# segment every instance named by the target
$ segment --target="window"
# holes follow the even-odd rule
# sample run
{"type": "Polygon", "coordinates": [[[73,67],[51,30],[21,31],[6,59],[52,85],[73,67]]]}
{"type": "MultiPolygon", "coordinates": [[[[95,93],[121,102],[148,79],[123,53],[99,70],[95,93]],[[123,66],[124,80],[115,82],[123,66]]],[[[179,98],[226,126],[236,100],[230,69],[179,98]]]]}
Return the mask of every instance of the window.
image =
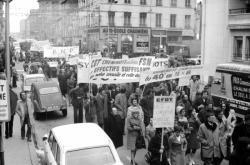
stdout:
{"type": "Polygon", "coordinates": [[[156,0],[156,6],[162,6],[162,0],[156,0]]]}
{"type": "Polygon", "coordinates": [[[117,0],[108,0],[108,3],[117,3],[117,0]]]}
{"type": "Polygon", "coordinates": [[[234,39],[234,45],[233,58],[236,59],[242,59],[242,51],[243,41],[243,37],[241,36],[235,36],[234,39]]]}
{"type": "Polygon", "coordinates": [[[146,21],[147,13],[140,13],[140,26],[146,26],[146,21]]]}
{"type": "Polygon", "coordinates": [[[170,17],[170,27],[176,27],[176,14],[171,14],[170,17]]]}
{"type": "Polygon", "coordinates": [[[146,0],[140,0],[140,4],[142,5],[146,5],[146,0]]]}
{"type": "Polygon", "coordinates": [[[90,148],[79,150],[71,151],[66,153],[66,164],[69,165],[78,165],[82,164],[93,165],[97,165],[101,164],[110,165],[115,163],[115,160],[113,155],[109,147],[105,146],[104,147],[90,148]]]}
{"type": "Polygon", "coordinates": [[[124,0],[125,5],[126,4],[130,4],[131,2],[131,0],[124,0]]]}
{"type": "Polygon", "coordinates": [[[191,7],[190,0],[185,0],[185,7],[190,8],[191,7]]]}
{"type": "Polygon", "coordinates": [[[57,144],[57,148],[56,159],[57,165],[60,165],[60,149],[58,145],[57,144]]]}
{"type": "Polygon", "coordinates": [[[188,29],[190,28],[191,16],[192,15],[185,15],[185,28],[188,29]]]}
{"type": "Polygon", "coordinates": [[[115,12],[113,12],[109,11],[108,14],[109,26],[115,26],[114,20],[115,18],[115,12]]]}
{"type": "Polygon", "coordinates": [[[156,14],[156,27],[161,27],[161,24],[162,14],[156,14]]]}
{"type": "Polygon", "coordinates": [[[124,15],[124,26],[131,26],[131,12],[125,12],[124,15]]]}
{"type": "Polygon", "coordinates": [[[177,5],[177,0],[171,0],[171,5],[172,7],[176,7],[177,5]]]}
{"type": "Polygon", "coordinates": [[[247,36],[246,39],[246,43],[245,54],[246,60],[248,60],[249,62],[250,58],[250,36],[247,36]]]}

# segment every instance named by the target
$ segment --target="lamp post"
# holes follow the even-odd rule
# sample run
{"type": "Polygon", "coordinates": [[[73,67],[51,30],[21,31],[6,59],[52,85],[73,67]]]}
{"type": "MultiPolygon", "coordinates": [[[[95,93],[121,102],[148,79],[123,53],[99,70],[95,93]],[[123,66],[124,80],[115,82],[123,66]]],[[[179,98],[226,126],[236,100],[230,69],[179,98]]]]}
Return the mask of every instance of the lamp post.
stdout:
{"type": "Polygon", "coordinates": [[[110,26],[110,20],[109,13],[111,9],[112,4],[115,3],[115,4],[119,2],[116,0],[111,0],[109,7],[108,14],[108,56],[110,56],[110,34],[109,30],[110,26]]]}

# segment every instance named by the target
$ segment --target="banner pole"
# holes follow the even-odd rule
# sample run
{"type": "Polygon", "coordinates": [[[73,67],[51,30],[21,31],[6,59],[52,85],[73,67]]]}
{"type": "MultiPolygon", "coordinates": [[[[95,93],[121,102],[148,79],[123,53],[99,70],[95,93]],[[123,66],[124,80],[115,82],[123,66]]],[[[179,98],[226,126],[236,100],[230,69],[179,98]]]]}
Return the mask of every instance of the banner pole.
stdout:
{"type": "MultiPolygon", "coordinates": [[[[164,133],[164,128],[162,128],[161,142],[161,149],[164,149],[163,143],[164,133]]],[[[161,163],[162,161],[162,157],[163,153],[161,153],[160,160],[161,163]]]]}

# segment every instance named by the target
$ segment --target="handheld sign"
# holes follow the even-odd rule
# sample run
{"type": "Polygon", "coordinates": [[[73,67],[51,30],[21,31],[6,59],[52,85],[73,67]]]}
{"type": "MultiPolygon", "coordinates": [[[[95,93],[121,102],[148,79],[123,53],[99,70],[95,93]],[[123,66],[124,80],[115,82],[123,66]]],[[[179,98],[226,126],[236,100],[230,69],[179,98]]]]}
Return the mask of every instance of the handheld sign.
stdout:
{"type": "Polygon", "coordinates": [[[9,121],[10,119],[10,114],[8,102],[9,96],[7,92],[8,92],[7,87],[7,81],[5,80],[0,80],[0,122],[2,122],[9,121]]]}
{"type": "Polygon", "coordinates": [[[172,128],[174,127],[175,115],[175,101],[176,97],[175,95],[171,95],[169,96],[155,96],[154,99],[154,104],[153,121],[153,126],[156,128],[165,128],[169,127],[172,128]]]}

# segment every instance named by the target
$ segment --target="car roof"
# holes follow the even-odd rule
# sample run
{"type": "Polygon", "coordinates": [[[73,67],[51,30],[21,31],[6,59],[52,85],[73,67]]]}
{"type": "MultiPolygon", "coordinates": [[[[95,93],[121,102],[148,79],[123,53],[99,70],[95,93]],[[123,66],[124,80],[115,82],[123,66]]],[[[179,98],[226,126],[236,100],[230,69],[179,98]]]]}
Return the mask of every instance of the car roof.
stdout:
{"type": "Polygon", "coordinates": [[[81,148],[85,148],[101,146],[108,146],[111,142],[110,138],[108,136],[97,124],[93,123],[80,123],[76,124],[72,124],[60,126],[56,127],[52,129],[53,134],[55,137],[60,147],[68,151],[71,150],[76,150],[81,148]]]}
{"type": "Polygon", "coordinates": [[[24,78],[28,79],[26,78],[32,78],[45,77],[45,75],[43,74],[24,74],[24,78]]]}

